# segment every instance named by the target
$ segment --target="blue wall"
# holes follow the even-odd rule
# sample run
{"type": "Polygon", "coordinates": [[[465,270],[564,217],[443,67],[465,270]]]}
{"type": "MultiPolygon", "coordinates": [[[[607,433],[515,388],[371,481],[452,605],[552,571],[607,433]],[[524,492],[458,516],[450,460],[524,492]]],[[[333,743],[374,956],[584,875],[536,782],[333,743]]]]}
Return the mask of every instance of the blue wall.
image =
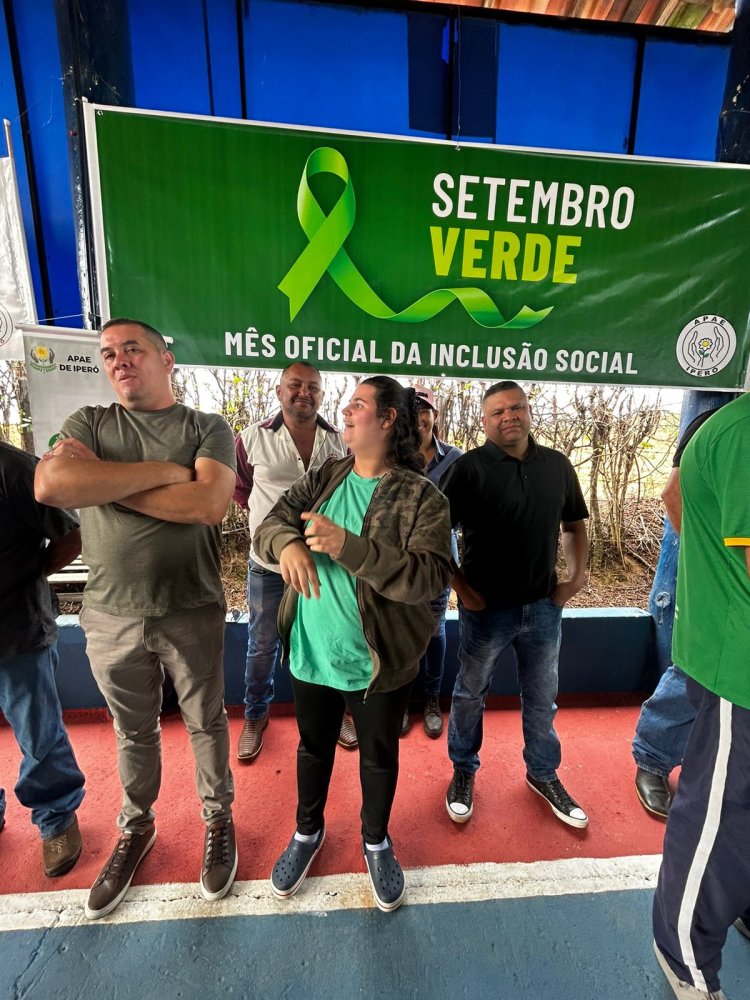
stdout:
{"type": "MultiPolygon", "coordinates": [[[[637,609],[565,609],[559,671],[561,693],[627,692],[652,690],[655,682],[653,650],[653,620],[649,614],[637,609]]],[[[103,707],[104,701],[93,679],[85,649],[85,637],[76,616],[64,616],[59,619],[58,649],[60,658],[56,679],[63,709],[103,707]]],[[[228,705],[240,705],[244,698],[244,679],[247,627],[245,614],[239,621],[227,621],[225,633],[224,671],[225,675],[225,700],[228,705]]],[[[441,695],[448,698],[452,692],[457,671],[458,622],[456,611],[448,611],[446,623],[447,649],[441,695]]],[[[518,693],[514,653],[509,650],[504,654],[497,667],[491,688],[491,695],[509,695],[518,693]]],[[[276,672],[274,702],[289,703],[293,701],[288,669],[284,667],[276,672]]]]}
{"type": "MultiPolygon", "coordinates": [[[[125,11],[131,40],[130,58],[136,105],[143,108],[394,133],[570,149],[712,160],[728,57],[728,38],[627,27],[619,30],[593,22],[564,23],[552,18],[521,18],[495,11],[485,16],[444,8],[422,8],[281,0],[108,0],[108,8],[125,11]]],[[[0,15],[0,110],[12,123],[39,315],[67,325],[82,324],[62,78],[72,69],[61,65],[54,0],[8,0],[0,15]],[[32,211],[32,194],[39,204],[36,226],[32,211]]],[[[93,0],[67,0],[75,18],[84,19],[93,0]]]]}

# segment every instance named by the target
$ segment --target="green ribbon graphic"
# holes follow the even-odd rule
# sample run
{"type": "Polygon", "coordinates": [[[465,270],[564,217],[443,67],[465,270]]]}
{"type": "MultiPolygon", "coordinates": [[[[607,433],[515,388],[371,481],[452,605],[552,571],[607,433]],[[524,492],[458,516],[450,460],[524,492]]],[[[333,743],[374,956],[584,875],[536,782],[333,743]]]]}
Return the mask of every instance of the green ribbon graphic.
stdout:
{"type": "Polygon", "coordinates": [[[328,147],[319,147],[310,154],[304,167],[297,195],[297,210],[299,222],[309,242],[278,286],[279,290],[289,298],[290,320],[294,319],[324,274],[328,272],[341,290],[359,309],[376,318],[406,323],[421,323],[438,315],[456,299],[476,323],[486,328],[526,329],[539,323],[551,312],[553,307],[536,311],[524,305],[512,319],[506,320],[486,292],[477,287],[443,288],[429,292],[400,312],[393,311],[374,291],[352,261],[343,246],[354,225],[356,210],[354,188],[344,156],[338,150],[328,147]],[[309,179],[320,173],[331,173],[345,183],[344,190],[328,215],[324,213],[309,187],[309,179]]]}

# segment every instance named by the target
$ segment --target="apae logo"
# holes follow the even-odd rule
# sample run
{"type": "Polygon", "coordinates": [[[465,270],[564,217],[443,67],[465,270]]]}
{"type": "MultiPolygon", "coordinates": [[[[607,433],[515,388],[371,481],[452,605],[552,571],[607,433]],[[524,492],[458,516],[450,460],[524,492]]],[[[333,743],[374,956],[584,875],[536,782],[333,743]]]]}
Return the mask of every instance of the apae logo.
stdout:
{"type": "Polygon", "coordinates": [[[9,342],[13,334],[15,329],[13,320],[9,312],[4,306],[0,304],[0,346],[3,346],[9,342]]]}
{"type": "Polygon", "coordinates": [[[725,368],[734,355],[736,348],[736,335],[733,326],[724,318],[718,315],[703,315],[691,320],[682,330],[677,341],[676,348],[677,361],[688,374],[701,378],[713,375],[725,368]]]}
{"type": "Polygon", "coordinates": [[[57,366],[54,362],[55,355],[53,350],[42,344],[34,346],[30,352],[31,362],[31,366],[34,370],[47,373],[55,370],[57,366]]]}

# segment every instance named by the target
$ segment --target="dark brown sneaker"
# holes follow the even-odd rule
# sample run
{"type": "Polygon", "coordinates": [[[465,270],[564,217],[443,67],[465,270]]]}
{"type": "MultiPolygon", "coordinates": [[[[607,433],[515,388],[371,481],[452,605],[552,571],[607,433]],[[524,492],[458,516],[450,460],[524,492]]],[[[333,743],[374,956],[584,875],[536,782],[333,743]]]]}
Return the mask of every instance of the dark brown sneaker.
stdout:
{"type": "Polygon", "coordinates": [[[62,834],[42,840],[43,862],[45,874],[49,877],[58,877],[71,870],[79,858],[82,848],[82,840],[77,820],[75,817],[72,823],[62,834]]]}
{"type": "Polygon", "coordinates": [[[231,819],[214,821],[206,827],[203,863],[200,880],[200,887],[203,897],[210,901],[220,900],[229,892],[236,874],[238,863],[238,855],[234,825],[231,819]]]}
{"type": "Polygon", "coordinates": [[[238,743],[237,757],[239,761],[248,763],[256,759],[263,747],[263,733],[268,725],[268,713],[260,719],[245,719],[238,743]]]}
{"type": "Polygon", "coordinates": [[[123,832],[120,836],[111,855],[91,889],[85,909],[85,916],[89,919],[98,919],[112,912],[122,900],[127,892],[138,866],[155,842],[156,836],[156,828],[152,823],[142,834],[123,832]]]}

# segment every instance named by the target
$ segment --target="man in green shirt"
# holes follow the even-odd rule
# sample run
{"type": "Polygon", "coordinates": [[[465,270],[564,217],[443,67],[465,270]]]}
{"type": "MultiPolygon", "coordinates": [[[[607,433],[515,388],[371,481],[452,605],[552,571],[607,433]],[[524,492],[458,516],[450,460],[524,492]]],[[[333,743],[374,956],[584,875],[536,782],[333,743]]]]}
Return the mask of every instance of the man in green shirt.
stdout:
{"type": "Polygon", "coordinates": [[[750,936],[750,755],[750,476],[750,393],[722,407],[696,434],[684,452],[680,468],[682,518],[672,659],[688,676],[688,693],[697,711],[686,749],[677,793],[669,812],[662,867],[654,905],[654,933],[656,956],[677,998],[715,1000],[725,997],[719,986],[721,952],[729,926],[734,922],[743,935],[750,936]]]}
{"type": "Polygon", "coordinates": [[[223,648],[225,608],[220,571],[221,524],[235,485],[234,439],[228,424],[218,415],[198,412],[176,402],[169,380],[176,360],[160,334],[146,323],[116,318],[103,326],[100,345],[103,365],[119,401],[108,408],[84,406],[65,421],[61,438],[36,468],[36,497],[44,503],[80,508],[84,559],[91,569],[81,618],[93,673],[114,718],[123,803],[118,822],[120,833],[114,850],[90,892],[85,914],[92,920],[110,913],[125,896],[138,865],[156,840],[153,805],[158,795],[161,772],[160,712],[163,671],[170,673],[191,741],[196,767],[196,782],[206,829],[200,887],[205,899],[219,899],[229,891],[237,869],[237,848],[232,818],[233,784],[229,764],[228,724],[223,702],[223,648]]]}

